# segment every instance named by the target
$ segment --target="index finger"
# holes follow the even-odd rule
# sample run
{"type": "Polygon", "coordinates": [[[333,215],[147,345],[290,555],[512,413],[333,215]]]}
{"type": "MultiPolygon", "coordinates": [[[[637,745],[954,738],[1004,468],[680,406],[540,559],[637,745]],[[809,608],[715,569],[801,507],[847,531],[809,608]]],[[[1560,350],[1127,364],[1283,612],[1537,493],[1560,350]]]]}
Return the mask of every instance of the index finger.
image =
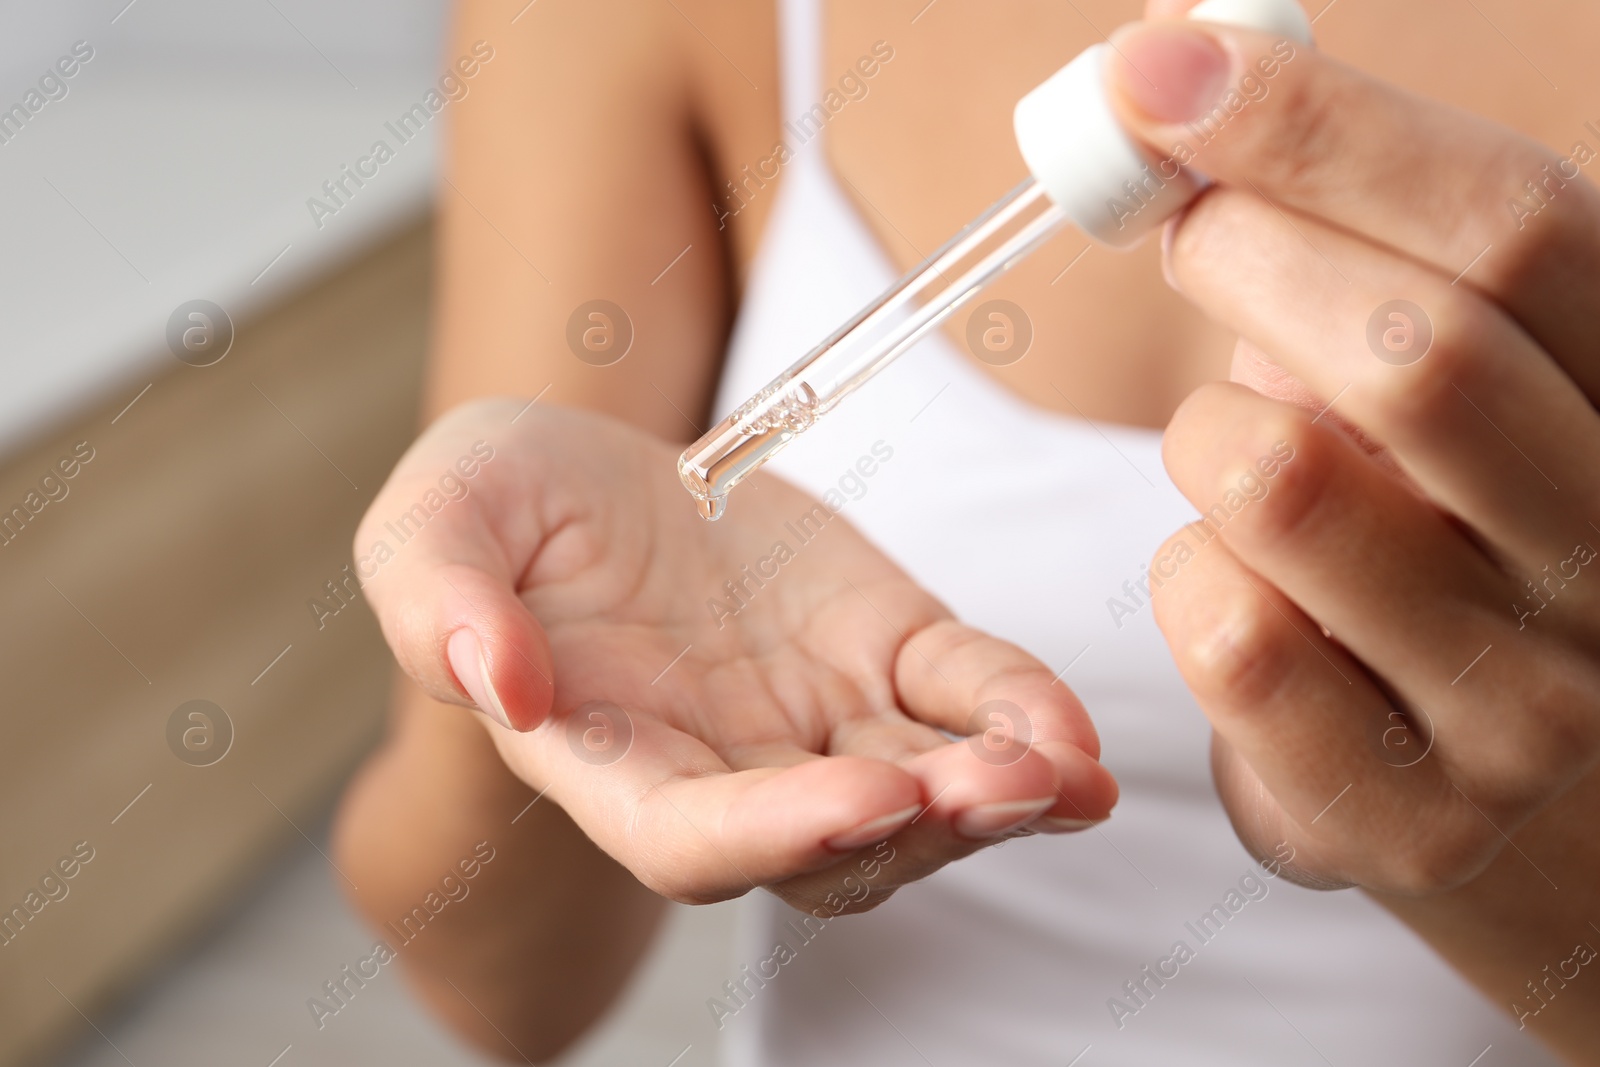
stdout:
{"type": "MultiPolygon", "coordinates": [[[[1588,146],[1567,158],[1512,130],[1378,80],[1315,49],[1236,27],[1165,19],[1125,27],[1112,37],[1118,49],[1107,64],[1111,96],[1127,129],[1159,154],[1221,182],[1256,192],[1281,210],[1319,217],[1479,288],[1502,305],[1594,396],[1600,392],[1600,342],[1587,327],[1589,294],[1578,280],[1600,271],[1600,194],[1583,178],[1578,160],[1595,158],[1588,146]]],[[[1600,131],[1589,142],[1600,147],[1600,131]]]]}
{"type": "Polygon", "coordinates": [[[597,700],[557,712],[532,731],[521,734],[487,725],[504,761],[525,781],[547,783],[546,792],[592,840],[654,891],[683,903],[708,903],[834,865],[841,855],[890,837],[911,822],[926,803],[916,775],[885,761],[849,756],[820,757],[785,766],[734,770],[703,741],[651,714],[633,714],[616,703],[597,700]]]}

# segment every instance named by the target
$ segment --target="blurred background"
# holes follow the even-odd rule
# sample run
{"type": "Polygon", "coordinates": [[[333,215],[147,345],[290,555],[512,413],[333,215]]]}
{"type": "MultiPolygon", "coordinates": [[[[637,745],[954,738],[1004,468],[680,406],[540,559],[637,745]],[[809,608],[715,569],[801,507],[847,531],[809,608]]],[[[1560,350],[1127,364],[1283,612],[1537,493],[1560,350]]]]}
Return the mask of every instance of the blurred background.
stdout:
{"type": "MultiPolygon", "coordinates": [[[[325,842],[329,815],[345,779],[381,736],[391,660],[367,608],[355,595],[334,596],[356,521],[416,429],[418,390],[427,337],[431,201],[446,106],[400,130],[394,125],[435,90],[447,66],[444,0],[11,0],[0,5],[0,479],[0,675],[6,679],[0,767],[0,1065],[47,1065],[481,1063],[419,1009],[391,966],[321,1024],[306,1003],[374,944],[345,903],[325,842]],[[346,175],[383,140],[393,154],[358,185],[346,175]]],[[[652,960],[608,1023],[563,1063],[685,1066],[715,1062],[717,1036],[703,1004],[728,974],[735,905],[676,911],[652,960]]]]}

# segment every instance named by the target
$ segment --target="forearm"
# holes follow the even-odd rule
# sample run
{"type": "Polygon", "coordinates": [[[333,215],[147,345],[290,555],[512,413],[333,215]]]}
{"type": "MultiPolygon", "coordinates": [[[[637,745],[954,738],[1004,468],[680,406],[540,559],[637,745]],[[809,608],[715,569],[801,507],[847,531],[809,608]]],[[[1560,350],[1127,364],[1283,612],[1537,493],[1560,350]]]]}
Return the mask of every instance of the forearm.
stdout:
{"type": "Polygon", "coordinates": [[[1516,834],[1484,874],[1462,889],[1434,898],[1379,897],[1380,902],[1406,922],[1502,1009],[1573,1064],[1600,1064],[1600,902],[1600,772],[1593,772],[1577,787],[1516,834]]]}
{"type": "Polygon", "coordinates": [[[334,837],[335,861],[357,887],[350,895],[379,938],[393,950],[408,980],[435,1012],[464,1037],[482,1048],[516,1061],[547,1059],[575,1040],[613,1000],[647,948],[665,904],[590,843],[555,804],[537,796],[505,768],[481,726],[460,708],[439,705],[406,683],[397,688],[393,735],[350,786],[338,814],[334,837]]]}
{"type": "MultiPolygon", "coordinates": [[[[516,26],[521,0],[467,0],[457,6],[450,55],[485,55],[468,95],[451,106],[444,180],[439,188],[433,345],[424,404],[425,422],[468,398],[505,393],[604,412],[667,439],[691,440],[705,424],[734,304],[727,248],[716,224],[690,79],[679,44],[684,19],[670,6],[623,0],[541,8],[516,26]],[[600,299],[621,309],[605,321],[589,319],[587,306],[600,299]]],[[[540,801],[505,765],[471,713],[433,703],[405,684],[398,693],[393,738],[368,764],[345,798],[337,829],[338,861],[359,887],[356,904],[384,937],[482,841],[496,853],[471,882],[470,895],[445,907],[420,935],[397,948],[403,968],[425,999],[463,1035],[513,1058],[546,1058],[578,1036],[615,996],[647,947],[666,905],[593,845],[550,799],[540,801]]]]}

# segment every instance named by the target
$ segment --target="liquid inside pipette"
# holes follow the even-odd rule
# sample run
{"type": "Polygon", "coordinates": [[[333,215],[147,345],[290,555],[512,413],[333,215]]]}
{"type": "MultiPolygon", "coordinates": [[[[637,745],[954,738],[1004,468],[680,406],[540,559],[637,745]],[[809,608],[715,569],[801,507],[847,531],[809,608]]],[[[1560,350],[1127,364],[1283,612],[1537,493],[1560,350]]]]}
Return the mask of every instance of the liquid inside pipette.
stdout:
{"type": "Polygon", "coordinates": [[[819,406],[814,389],[802,381],[791,392],[785,388],[789,383],[779,380],[748,400],[701,440],[712,445],[699,453],[711,461],[702,467],[695,464],[687,451],[679,462],[680,479],[697,500],[702,518],[715,522],[724,511],[729,490],[817,420],[819,406]]]}

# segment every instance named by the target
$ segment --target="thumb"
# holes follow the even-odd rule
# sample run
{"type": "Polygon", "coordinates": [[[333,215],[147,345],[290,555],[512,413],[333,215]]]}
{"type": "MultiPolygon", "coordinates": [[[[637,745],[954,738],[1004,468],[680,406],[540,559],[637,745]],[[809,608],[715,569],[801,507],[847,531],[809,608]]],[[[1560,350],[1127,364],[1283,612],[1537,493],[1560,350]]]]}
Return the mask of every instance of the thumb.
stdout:
{"type": "Polygon", "coordinates": [[[538,622],[505,580],[467,564],[419,560],[413,568],[379,576],[371,599],[387,641],[402,669],[431,695],[444,702],[473,705],[501,725],[520,732],[536,728],[548,715],[553,701],[553,672],[547,637],[538,622]]]}
{"type": "Polygon", "coordinates": [[[363,587],[388,644],[402,669],[436,700],[474,706],[509,730],[530,731],[548,717],[553,701],[553,671],[547,635],[516,591],[516,577],[542,538],[542,529],[528,528],[513,536],[499,530],[492,501],[506,492],[502,480],[517,484],[521,471],[485,467],[477,476],[477,488],[442,508],[395,548],[389,548],[390,528],[380,517],[404,512],[403,503],[420,498],[433,483],[431,460],[452,454],[453,440],[435,441],[443,433],[435,428],[414,446],[370,507],[356,535],[356,544],[380,548],[362,560],[376,569],[363,587]]]}
{"type": "MultiPolygon", "coordinates": [[[[433,624],[425,629],[422,647],[437,649],[439,635],[444,634],[444,669],[482,712],[508,729],[524,731],[537,727],[548,715],[553,701],[553,680],[548,641],[537,621],[511,589],[484,573],[463,565],[438,569],[435,576],[446,588],[436,599],[433,624]]],[[[456,691],[443,695],[444,699],[460,701],[456,691]]]]}

